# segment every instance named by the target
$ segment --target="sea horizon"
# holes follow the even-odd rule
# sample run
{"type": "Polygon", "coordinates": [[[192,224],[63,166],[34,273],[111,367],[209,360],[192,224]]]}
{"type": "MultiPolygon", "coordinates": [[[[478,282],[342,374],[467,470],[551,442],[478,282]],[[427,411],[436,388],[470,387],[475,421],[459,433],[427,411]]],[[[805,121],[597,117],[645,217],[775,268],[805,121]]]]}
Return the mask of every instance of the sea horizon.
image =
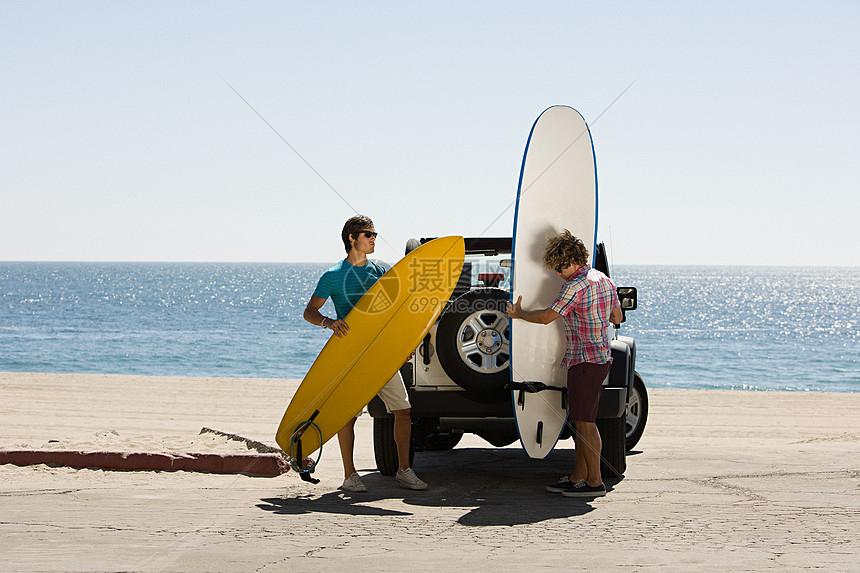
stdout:
{"type": "MultiPolygon", "coordinates": [[[[344,258],[342,257],[335,260],[327,261],[268,261],[264,260],[244,261],[226,260],[222,261],[164,260],[97,260],[77,259],[73,260],[59,259],[12,259],[0,260],[0,265],[5,264],[29,263],[62,264],[162,264],[166,265],[175,264],[198,264],[202,265],[219,264],[239,265],[244,264],[254,265],[263,264],[287,265],[292,264],[324,264],[333,265],[344,258]]],[[[639,266],[658,267],[700,267],[717,268],[721,267],[730,268],[736,267],[753,268],[808,268],[817,269],[824,268],[847,269],[860,269],[860,265],[801,265],[775,264],[689,263],[688,263],[610,263],[610,267],[635,267],[639,266]]],[[[387,260],[383,258],[370,257],[371,260],[387,260]]]]}
{"type": "MultiPolygon", "coordinates": [[[[294,379],[302,378],[328,338],[328,333],[301,319],[318,277],[332,262],[298,263],[14,261],[0,263],[0,371],[15,372],[294,379]]],[[[615,264],[611,270],[617,285],[638,287],[639,309],[629,313],[620,333],[637,339],[637,371],[649,387],[716,389],[855,392],[860,390],[860,322],[856,309],[860,304],[860,267],[615,264]]]]}

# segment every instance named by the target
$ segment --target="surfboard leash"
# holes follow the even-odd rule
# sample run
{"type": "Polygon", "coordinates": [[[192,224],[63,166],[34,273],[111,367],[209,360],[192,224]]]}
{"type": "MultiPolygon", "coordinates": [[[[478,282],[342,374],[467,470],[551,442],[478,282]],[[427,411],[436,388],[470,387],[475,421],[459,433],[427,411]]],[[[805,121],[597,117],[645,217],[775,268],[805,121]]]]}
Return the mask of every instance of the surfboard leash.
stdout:
{"type": "Polygon", "coordinates": [[[322,455],[322,436],[321,429],[313,421],[320,412],[316,409],[308,420],[299,424],[296,431],[290,438],[290,450],[289,455],[291,468],[297,472],[302,480],[310,483],[317,484],[320,480],[311,476],[322,455]],[[319,436],[320,445],[317,459],[313,461],[312,465],[308,468],[303,467],[304,458],[303,454],[301,436],[311,427],[315,428],[319,436]]]}
{"type": "Polygon", "coordinates": [[[525,393],[537,393],[548,390],[553,391],[558,391],[561,393],[562,409],[567,409],[567,388],[552,386],[546,384],[542,382],[511,382],[504,387],[517,392],[518,397],[517,402],[520,407],[524,407],[525,397],[525,393]]]}

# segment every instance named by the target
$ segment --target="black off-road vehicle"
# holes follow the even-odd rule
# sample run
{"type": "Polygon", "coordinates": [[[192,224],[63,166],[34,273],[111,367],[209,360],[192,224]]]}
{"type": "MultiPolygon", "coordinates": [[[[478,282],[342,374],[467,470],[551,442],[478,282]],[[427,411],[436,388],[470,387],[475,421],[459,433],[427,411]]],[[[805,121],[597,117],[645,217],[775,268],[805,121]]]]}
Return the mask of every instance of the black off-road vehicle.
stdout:
{"type": "MultiPolygon", "coordinates": [[[[410,460],[416,451],[441,451],[454,448],[465,432],[474,433],[496,447],[509,445],[518,439],[510,388],[510,323],[505,311],[509,296],[512,239],[508,238],[467,238],[464,268],[453,294],[437,322],[416,350],[414,357],[400,368],[412,406],[413,427],[410,460]]],[[[613,364],[602,394],[597,422],[603,443],[602,472],[610,477],[622,475],[626,469],[626,452],[633,448],[643,433],[647,418],[648,402],[645,385],[635,369],[636,347],[632,337],[618,336],[612,342],[613,364]]],[[[393,419],[377,396],[368,406],[374,425],[374,450],[378,469],[385,475],[394,475],[398,466],[393,433],[393,419]]],[[[624,312],[636,309],[636,288],[622,287],[617,290],[624,312]]],[[[595,268],[609,275],[605,250],[601,242],[595,252],[595,268]]],[[[406,246],[407,253],[429,239],[412,240],[406,246]]],[[[561,439],[571,437],[571,427],[565,427],[561,439]]]]}

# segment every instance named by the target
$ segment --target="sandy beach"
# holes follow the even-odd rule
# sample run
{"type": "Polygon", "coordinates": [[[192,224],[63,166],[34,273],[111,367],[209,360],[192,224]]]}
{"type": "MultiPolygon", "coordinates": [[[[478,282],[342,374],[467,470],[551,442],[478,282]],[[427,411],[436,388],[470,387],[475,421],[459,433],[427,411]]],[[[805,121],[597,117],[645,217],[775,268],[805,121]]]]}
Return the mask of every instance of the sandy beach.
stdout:
{"type": "MultiPolygon", "coordinates": [[[[317,485],[303,482],[292,472],[272,477],[180,471],[125,471],[0,464],[0,549],[4,571],[216,571],[442,570],[449,569],[672,571],[860,570],[860,456],[860,394],[711,391],[651,389],[649,423],[622,479],[608,482],[607,497],[580,501],[545,492],[543,486],[571,470],[572,442],[566,440],[545,460],[528,460],[518,444],[498,449],[471,435],[450,452],[416,453],[415,470],[431,487],[425,492],[409,491],[374,470],[371,418],[362,415],[357,426],[357,462],[370,492],[350,495],[336,490],[342,478],[337,445],[328,443],[316,471],[317,485]]],[[[0,373],[0,450],[191,454],[249,454],[246,444],[200,430],[205,427],[274,447],[273,433],[298,382],[294,380],[223,379],[0,373]]]]}

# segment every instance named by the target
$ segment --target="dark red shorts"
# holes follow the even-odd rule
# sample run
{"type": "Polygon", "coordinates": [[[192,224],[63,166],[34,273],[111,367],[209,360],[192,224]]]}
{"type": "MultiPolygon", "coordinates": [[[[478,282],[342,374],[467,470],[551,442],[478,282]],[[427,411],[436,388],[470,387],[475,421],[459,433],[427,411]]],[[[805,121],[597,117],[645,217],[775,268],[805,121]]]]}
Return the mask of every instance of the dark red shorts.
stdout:
{"type": "Polygon", "coordinates": [[[603,383],[607,376],[611,367],[611,363],[603,364],[581,363],[573,366],[568,370],[567,381],[569,404],[568,420],[596,423],[598,407],[602,391],[603,383]]]}

